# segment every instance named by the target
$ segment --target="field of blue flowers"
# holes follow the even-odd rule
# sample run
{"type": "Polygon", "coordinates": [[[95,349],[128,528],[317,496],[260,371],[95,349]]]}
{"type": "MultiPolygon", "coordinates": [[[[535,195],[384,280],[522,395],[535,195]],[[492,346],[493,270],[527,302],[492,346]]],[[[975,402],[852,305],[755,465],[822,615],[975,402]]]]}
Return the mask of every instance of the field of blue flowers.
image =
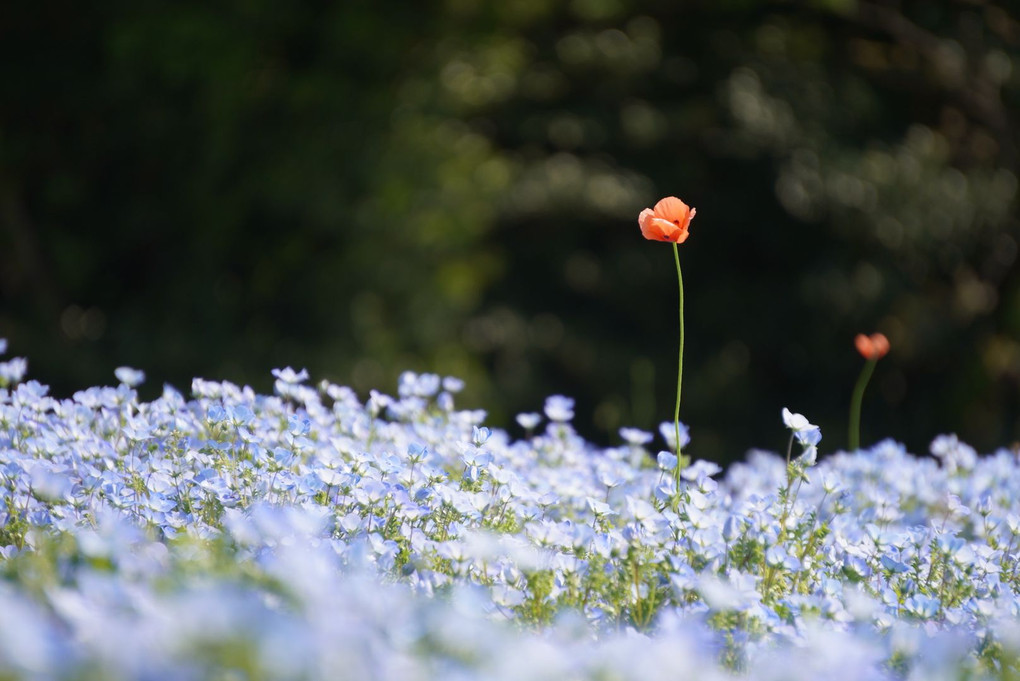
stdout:
{"type": "Polygon", "coordinates": [[[274,395],[196,378],[187,397],[169,386],[154,402],[139,402],[140,370],[118,369],[116,387],[94,387],[60,401],[27,375],[26,359],[0,361],[0,679],[601,679],[1020,679],[1020,542],[1020,466],[1015,452],[1003,450],[982,457],[951,435],[934,439],[930,457],[912,455],[890,440],[856,452],[818,454],[821,433],[804,416],[784,411],[792,452],[753,452],[723,475],[717,466],[697,459],[697,443],[680,442],[691,461],[678,477],[674,423],[654,433],[622,429],[623,446],[601,449],[583,441],[571,426],[573,402],[550,396],[541,414],[522,414],[523,440],[485,426],[485,412],[458,410],[454,398],[463,385],[457,378],[405,373],[395,397],[373,392],[364,403],[350,390],[289,369],[277,370],[274,395]]]}

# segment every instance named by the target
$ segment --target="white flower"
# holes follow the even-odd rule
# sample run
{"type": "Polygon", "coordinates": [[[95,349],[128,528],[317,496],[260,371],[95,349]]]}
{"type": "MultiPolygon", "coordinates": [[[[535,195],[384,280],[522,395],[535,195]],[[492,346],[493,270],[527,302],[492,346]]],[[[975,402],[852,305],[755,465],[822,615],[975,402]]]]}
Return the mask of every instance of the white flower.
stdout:
{"type": "Polygon", "coordinates": [[[785,406],[782,410],[782,415],[783,421],[787,428],[793,431],[794,436],[801,445],[807,448],[813,447],[818,445],[822,438],[821,431],[819,427],[809,422],[806,417],[798,413],[792,413],[785,406]]]}

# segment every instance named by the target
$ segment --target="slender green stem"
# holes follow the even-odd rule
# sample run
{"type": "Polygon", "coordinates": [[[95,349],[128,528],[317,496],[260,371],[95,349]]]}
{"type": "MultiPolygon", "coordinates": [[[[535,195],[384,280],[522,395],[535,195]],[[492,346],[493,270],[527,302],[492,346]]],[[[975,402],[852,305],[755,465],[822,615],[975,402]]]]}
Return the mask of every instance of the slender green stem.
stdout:
{"type": "Polygon", "coordinates": [[[853,452],[859,449],[860,443],[860,422],[861,406],[864,392],[877,363],[877,359],[869,359],[866,363],[857,381],[852,397],[850,410],[848,439],[849,445],[849,450],[853,452]]]}
{"type": "Polygon", "coordinates": [[[678,278],[679,294],[679,350],[676,403],[674,415],[675,441],[677,461],[675,478],[677,495],[679,496],[682,465],[679,419],[683,365],[684,343],[684,300],[683,281],[679,257],[678,245],[674,241],[673,246],[674,256],[678,278]]]}

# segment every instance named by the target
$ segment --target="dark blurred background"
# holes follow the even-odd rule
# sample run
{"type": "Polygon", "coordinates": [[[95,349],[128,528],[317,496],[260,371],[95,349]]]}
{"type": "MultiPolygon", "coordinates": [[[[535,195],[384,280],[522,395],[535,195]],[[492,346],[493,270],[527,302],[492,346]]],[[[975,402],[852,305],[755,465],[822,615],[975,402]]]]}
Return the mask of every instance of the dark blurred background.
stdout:
{"type": "Polygon", "coordinates": [[[0,333],[58,397],[92,384],[112,384],[114,367],[127,364],[147,371],[142,397],[153,398],[166,381],[187,392],[193,375],[271,388],[270,368],[289,365],[355,388],[394,392],[400,370],[434,371],[468,380],[460,405],[488,409],[491,423],[519,432],[513,414],[539,409],[548,393],[574,396],[581,433],[601,445],[616,443],[621,424],[651,429],[672,418],[676,364],[676,284],[671,247],[640,238],[636,215],[663,195],[678,195],[699,210],[681,253],[688,298],[683,420],[692,426],[692,454],[721,461],[740,458],[749,447],[785,448],[779,409],[786,405],[824,427],[823,452],[845,446],[848,398],[862,364],[851,343],[856,332],[885,331],[893,344],[865,397],[863,442],[892,437],[923,453],[934,434],[953,431],[985,452],[1020,439],[1020,276],[1016,203],[1020,93],[1020,11],[1015,5],[977,0],[768,2],[752,0],[478,0],[298,2],[41,2],[6,3],[0,16],[0,333]]]}

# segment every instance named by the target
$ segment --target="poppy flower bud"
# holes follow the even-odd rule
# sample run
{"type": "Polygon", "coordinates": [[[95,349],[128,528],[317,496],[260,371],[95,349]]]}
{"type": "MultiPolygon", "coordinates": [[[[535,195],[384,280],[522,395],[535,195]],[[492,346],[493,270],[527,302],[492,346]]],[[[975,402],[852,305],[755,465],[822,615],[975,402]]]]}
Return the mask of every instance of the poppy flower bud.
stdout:
{"type": "Polygon", "coordinates": [[[876,333],[869,336],[859,333],[855,338],[855,346],[859,353],[867,360],[876,360],[882,358],[889,352],[890,344],[887,338],[882,333],[876,333]]]}

